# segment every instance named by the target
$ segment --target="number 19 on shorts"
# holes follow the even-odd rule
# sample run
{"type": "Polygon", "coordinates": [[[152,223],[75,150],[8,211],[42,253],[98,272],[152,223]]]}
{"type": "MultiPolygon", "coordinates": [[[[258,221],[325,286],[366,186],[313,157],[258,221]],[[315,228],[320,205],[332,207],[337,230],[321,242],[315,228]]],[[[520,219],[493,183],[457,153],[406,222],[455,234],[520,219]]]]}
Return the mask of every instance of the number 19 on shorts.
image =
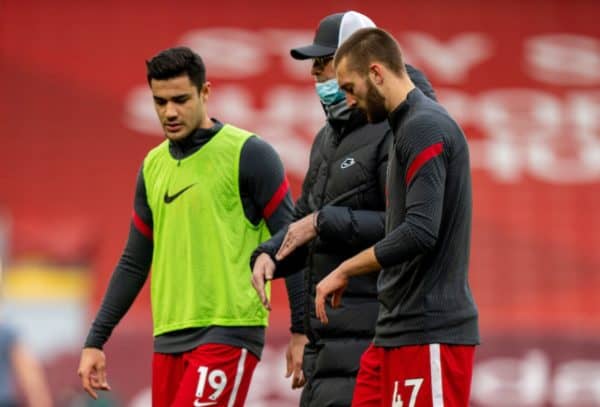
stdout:
{"type": "Polygon", "coordinates": [[[202,399],[206,390],[207,384],[210,388],[211,393],[208,397],[209,400],[217,400],[220,395],[222,394],[226,387],[227,383],[227,378],[225,372],[219,369],[214,369],[210,371],[207,366],[200,366],[198,369],[199,377],[196,392],[196,398],[202,399]]]}

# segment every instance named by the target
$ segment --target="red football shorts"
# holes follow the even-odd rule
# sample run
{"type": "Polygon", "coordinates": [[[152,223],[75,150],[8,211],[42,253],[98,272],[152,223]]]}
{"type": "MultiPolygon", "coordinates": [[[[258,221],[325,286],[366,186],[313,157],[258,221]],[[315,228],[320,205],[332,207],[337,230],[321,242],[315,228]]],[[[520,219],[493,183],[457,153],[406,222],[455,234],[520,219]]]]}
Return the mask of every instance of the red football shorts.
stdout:
{"type": "Polygon", "coordinates": [[[191,351],[179,354],[170,354],[154,353],[153,362],[152,393],[152,407],[206,407],[210,406],[219,407],[242,407],[245,401],[253,372],[258,362],[258,358],[245,349],[221,344],[206,344],[198,347],[191,351]]]}
{"type": "Polygon", "coordinates": [[[469,401],[475,346],[428,344],[393,348],[385,348],[372,345],[362,355],[353,398],[352,407],[469,407],[469,401]]]}

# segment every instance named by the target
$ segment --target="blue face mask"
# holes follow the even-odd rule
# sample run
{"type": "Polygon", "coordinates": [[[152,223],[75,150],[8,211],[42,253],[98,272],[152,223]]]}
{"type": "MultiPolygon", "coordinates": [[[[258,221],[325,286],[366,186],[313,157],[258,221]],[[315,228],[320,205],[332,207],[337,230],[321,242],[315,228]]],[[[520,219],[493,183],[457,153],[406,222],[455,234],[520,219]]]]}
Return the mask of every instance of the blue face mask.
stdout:
{"type": "Polygon", "coordinates": [[[324,82],[317,82],[315,85],[317,93],[321,101],[324,105],[328,106],[343,100],[345,96],[344,92],[340,89],[336,79],[331,79],[324,82]]]}

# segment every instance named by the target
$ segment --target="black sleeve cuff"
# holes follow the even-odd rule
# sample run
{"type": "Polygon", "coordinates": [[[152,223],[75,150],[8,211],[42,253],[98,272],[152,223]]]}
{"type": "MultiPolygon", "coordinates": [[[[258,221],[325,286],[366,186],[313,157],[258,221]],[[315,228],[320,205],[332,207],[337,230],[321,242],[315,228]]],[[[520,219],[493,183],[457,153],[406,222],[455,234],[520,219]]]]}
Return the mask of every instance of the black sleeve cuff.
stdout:
{"type": "Polygon", "coordinates": [[[291,318],[291,323],[290,332],[295,333],[304,334],[304,319],[306,296],[304,277],[305,269],[286,277],[285,279],[291,318]]]}

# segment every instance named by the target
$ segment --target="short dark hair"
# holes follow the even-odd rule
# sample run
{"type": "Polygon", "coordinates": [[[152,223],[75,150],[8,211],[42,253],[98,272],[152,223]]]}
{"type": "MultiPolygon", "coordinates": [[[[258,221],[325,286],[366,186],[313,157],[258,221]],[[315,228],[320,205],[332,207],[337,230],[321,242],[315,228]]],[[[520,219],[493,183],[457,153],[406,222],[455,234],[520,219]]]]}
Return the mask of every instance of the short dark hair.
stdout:
{"type": "Polygon", "coordinates": [[[337,50],[335,56],[334,64],[336,67],[344,57],[347,57],[347,62],[349,69],[364,75],[368,75],[369,65],[375,61],[383,63],[389,69],[399,75],[404,73],[405,69],[401,51],[397,41],[386,31],[379,28],[364,28],[356,31],[349,37],[345,40],[337,50]]]}
{"type": "Polygon", "coordinates": [[[206,68],[200,56],[187,47],[180,46],[163,50],[146,62],[148,83],[150,84],[152,79],[161,80],[171,79],[182,75],[187,74],[193,84],[200,90],[206,79],[206,68]]]}

